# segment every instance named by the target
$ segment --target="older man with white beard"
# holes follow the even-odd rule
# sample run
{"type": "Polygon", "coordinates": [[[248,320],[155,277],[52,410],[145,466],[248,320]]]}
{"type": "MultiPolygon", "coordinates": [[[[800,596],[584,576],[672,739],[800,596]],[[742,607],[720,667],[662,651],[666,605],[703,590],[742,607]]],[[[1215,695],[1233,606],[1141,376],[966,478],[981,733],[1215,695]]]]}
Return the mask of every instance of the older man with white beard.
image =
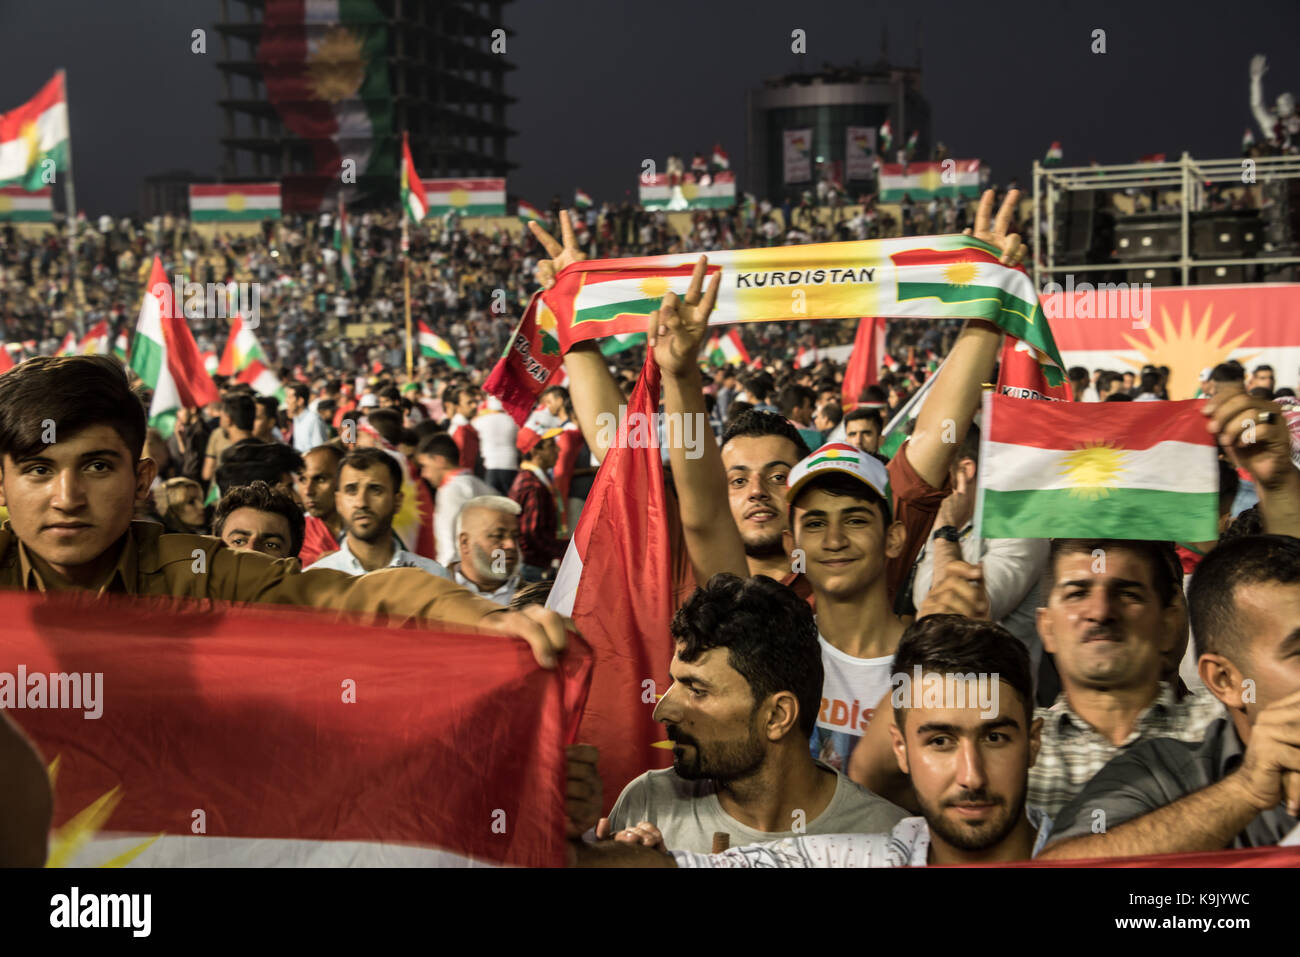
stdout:
{"type": "Polygon", "coordinates": [[[482,495],[471,499],[464,504],[455,519],[454,537],[459,558],[447,567],[456,582],[480,596],[504,605],[508,604],[521,583],[519,540],[520,505],[506,496],[482,495]]]}

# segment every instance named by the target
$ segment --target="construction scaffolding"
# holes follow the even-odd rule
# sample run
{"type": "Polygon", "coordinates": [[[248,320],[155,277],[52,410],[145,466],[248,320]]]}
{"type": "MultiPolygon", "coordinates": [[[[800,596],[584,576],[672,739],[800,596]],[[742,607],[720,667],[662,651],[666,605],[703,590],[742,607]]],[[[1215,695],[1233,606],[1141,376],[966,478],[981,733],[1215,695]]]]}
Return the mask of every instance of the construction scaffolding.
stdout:
{"type": "MultiPolygon", "coordinates": [[[[1204,258],[1193,255],[1192,216],[1207,211],[1207,187],[1213,184],[1231,184],[1237,187],[1260,187],[1260,195],[1268,194],[1268,187],[1283,184],[1288,188],[1271,192],[1282,196],[1281,204],[1288,205],[1287,195],[1295,195],[1295,185],[1286,181],[1300,181],[1300,156],[1275,156],[1198,161],[1185,152],[1178,161],[1121,165],[1061,168],[1044,166],[1035,160],[1033,171],[1033,234],[1035,238],[1034,279],[1037,288],[1061,273],[1106,272],[1132,268],[1181,270],[1181,285],[1188,285],[1193,268],[1254,264],[1280,266],[1300,264],[1300,253],[1294,233],[1286,240],[1265,242],[1260,255],[1225,258],[1204,258]],[[1065,196],[1078,191],[1119,192],[1134,190],[1164,192],[1178,197],[1181,251],[1178,257],[1149,260],[1133,258],[1100,262],[1064,263],[1058,253],[1061,222],[1059,209],[1065,196]]],[[[1273,212],[1295,216],[1296,209],[1273,212]]],[[[1261,214],[1267,219],[1267,204],[1261,204],[1261,214]]]]}

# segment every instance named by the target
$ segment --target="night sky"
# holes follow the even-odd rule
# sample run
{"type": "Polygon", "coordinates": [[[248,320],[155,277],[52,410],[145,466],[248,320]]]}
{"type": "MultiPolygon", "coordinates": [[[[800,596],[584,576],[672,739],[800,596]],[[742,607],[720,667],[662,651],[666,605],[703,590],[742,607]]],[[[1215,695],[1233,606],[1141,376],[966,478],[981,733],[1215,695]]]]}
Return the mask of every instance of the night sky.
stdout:
{"type": "MultiPolygon", "coordinates": [[[[1300,94],[1300,4],[1294,0],[1253,0],[1249,3],[1013,0],[1001,3],[774,0],[521,0],[506,7],[510,58],[516,65],[506,89],[519,100],[506,114],[512,129],[510,191],[540,206],[580,185],[597,200],[618,199],[634,188],[642,160],[723,144],[738,169],[744,160],[745,93],[768,76],[878,59],[887,25],[891,60],[914,65],[918,34],[923,44],[923,92],[932,106],[932,135],[959,157],[979,157],[992,167],[996,180],[1022,179],[1054,138],[1063,142],[1066,164],[1128,162],[1153,151],[1210,158],[1237,156],[1248,112],[1248,65],[1252,53],[1266,53],[1271,63],[1264,87],[1270,104],[1283,89],[1300,94]],[[791,29],[807,31],[808,53],[791,53],[791,29]],[[1090,53],[1092,30],[1107,31],[1107,54],[1090,53]]],[[[0,110],[28,100],[59,65],[67,67],[78,204],[90,214],[131,212],[144,176],[177,168],[212,175],[220,162],[219,41],[210,29],[207,57],[190,53],[190,30],[211,25],[219,12],[216,0],[0,0],[0,110]]]]}

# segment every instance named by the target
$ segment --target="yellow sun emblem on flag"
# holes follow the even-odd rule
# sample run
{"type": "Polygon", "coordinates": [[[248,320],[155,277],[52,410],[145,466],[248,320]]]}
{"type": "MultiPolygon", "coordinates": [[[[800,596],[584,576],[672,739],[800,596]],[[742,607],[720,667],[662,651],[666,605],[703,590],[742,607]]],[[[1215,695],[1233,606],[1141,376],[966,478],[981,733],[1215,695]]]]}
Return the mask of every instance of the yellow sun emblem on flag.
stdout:
{"type": "Polygon", "coordinates": [[[0,194],[0,213],[7,213],[12,209],[13,205],[11,198],[3,194],[0,194]]]}
{"type": "Polygon", "coordinates": [[[684,198],[689,201],[696,199],[699,192],[698,186],[692,182],[684,182],[681,187],[682,193],[684,198]]]}
{"type": "MultiPolygon", "coordinates": [[[[120,787],[114,787],[51,833],[46,868],[64,868],[104,826],[123,797],[120,787]]],[[[120,868],[128,864],[164,835],[160,833],[98,866],[105,868],[120,868]]],[[[60,757],[56,756],[47,769],[51,790],[55,790],[60,764],[60,757]]]]}
{"type": "Polygon", "coordinates": [[[1071,496],[1095,500],[1108,496],[1110,489],[1116,487],[1118,478],[1125,470],[1125,454],[1123,450],[1107,443],[1087,443],[1067,454],[1060,473],[1074,486],[1069,489],[1071,496]]]}
{"type": "Polygon", "coordinates": [[[448,200],[449,204],[455,207],[465,207],[469,205],[470,197],[467,191],[461,189],[457,189],[451,191],[448,195],[448,200]]]}
{"type": "Polygon", "coordinates": [[[655,299],[662,298],[669,290],[669,284],[667,278],[655,276],[646,278],[640,281],[639,288],[645,298],[650,299],[655,299]]]}
{"type": "Polygon", "coordinates": [[[236,193],[232,193],[227,195],[225,203],[227,210],[234,212],[242,212],[246,207],[246,197],[242,194],[236,193]]]}
{"type": "Polygon", "coordinates": [[[40,154],[40,134],[35,121],[30,121],[20,130],[20,138],[25,142],[27,149],[27,157],[25,165],[29,168],[34,165],[40,154]]]}
{"type": "Polygon", "coordinates": [[[308,80],[316,97],[335,103],[355,97],[364,82],[366,65],[363,55],[363,45],[360,39],[343,26],[335,26],[325,35],[307,63],[308,80]]]}
{"type": "Polygon", "coordinates": [[[944,269],[944,276],[949,285],[964,286],[972,284],[977,276],[977,268],[975,263],[966,261],[949,263],[944,269]]]}
{"type": "MultiPolygon", "coordinates": [[[[1227,360],[1232,354],[1252,333],[1248,327],[1241,334],[1229,339],[1236,316],[1231,312],[1219,323],[1212,320],[1213,304],[1206,307],[1200,319],[1194,326],[1189,303],[1185,301],[1176,326],[1167,309],[1160,307],[1161,327],[1157,329],[1156,323],[1147,316],[1146,343],[1126,333],[1123,337],[1131,347],[1143,354],[1142,362],[1121,356],[1117,358],[1136,369],[1148,364],[1169,366],[1171,371],[1167,388],[1171,399],[1188,399],[1195,395],[1198,387],[1200,370],[1213,367],[1227,360]],[[1216,327],[1211,331],[1212,321],[1216,327]]],[[[1244,364],[1260,354],[1254,352],[1234,357],[1244,364]]]]}

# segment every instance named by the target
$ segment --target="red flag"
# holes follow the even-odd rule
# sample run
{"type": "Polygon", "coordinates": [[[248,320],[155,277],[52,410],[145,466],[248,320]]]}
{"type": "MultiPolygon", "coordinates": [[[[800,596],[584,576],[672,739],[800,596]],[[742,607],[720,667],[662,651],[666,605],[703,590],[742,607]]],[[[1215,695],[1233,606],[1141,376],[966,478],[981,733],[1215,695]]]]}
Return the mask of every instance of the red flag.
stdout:
{"type": "Polygon", "coordinates": [[[14,367],[15,364],[9,349],[4,347],[0,347],[0,374],[14,367]]]}
{"type": "Polygon", "coordinates": [[[843,395],[846,408],[858,403],[862,389],[879,381],[879,368],[885,352],[885,335],[886,321],[884,317],[864,318],[860,320],[843,381],[843,395]]]}
{"type": "Polygon", "coordinates": [[[1071,402],[1071,391],[1067,382],[1055,387],[1048,383],[1043,371],[1043,367],[1034,348],[1022,340],[1007,335],[1001,353],[997,393],[1020,398],[1045,399],[1071,402]]]}
{"type": "Polygon", "coordinates": [[[662,728],[652,719],[657,694],[666,689],[673,648],[669,627],[674,610],[670,569],[669,517],[660,447],[653,416],[659,405],[660,371],[650,355],[626,407],[628,412],[598,473],[547,604],[572,617],[595,656],[591,687],[577,738],[600,749],[600,771],[605,789],[605,809],[611,807],[625,785],[648,769],[668,767],[672,752],[656,744],[666,741],[662,728]]]}
{"type": "Polygon", "coordinates": [[[524,642],[462,630],[399,629],[286,607],[182,604],[142,598],[94,598],[7,593],[0,595],[0,675],[9,679],[5,713],[31,737],[49,764],[57,761],[51,864],[102,864],[126,854],[143,866],[246,865],[463,864],[468,860],[529,866],[564,864],[564,744],[571,742],[591,661],[576,637],[554,672],[538,668],[524,642]],[[35,703],[30,688],[38,675],[47,692],[35,703]],[[53,707],[56,683],[59,676],[62,707],[53,707]],[[75,817],[98,803],[97,813],[75,817]],[[77,853],[77,838],[91,842],[77,853]]]}
{"type": "Polygon", "coordinates": [[[167,352],[166,361],[183,406],[191,408],[201,407],[218,401],[220,397],[212,378],[207,372],[203,359],[189,329],[183,313],[183,304],[171,301],[170,286],[159,257],[155,256],[146,292],[159,298],[161,307],[160,324],[167,352]]]}

